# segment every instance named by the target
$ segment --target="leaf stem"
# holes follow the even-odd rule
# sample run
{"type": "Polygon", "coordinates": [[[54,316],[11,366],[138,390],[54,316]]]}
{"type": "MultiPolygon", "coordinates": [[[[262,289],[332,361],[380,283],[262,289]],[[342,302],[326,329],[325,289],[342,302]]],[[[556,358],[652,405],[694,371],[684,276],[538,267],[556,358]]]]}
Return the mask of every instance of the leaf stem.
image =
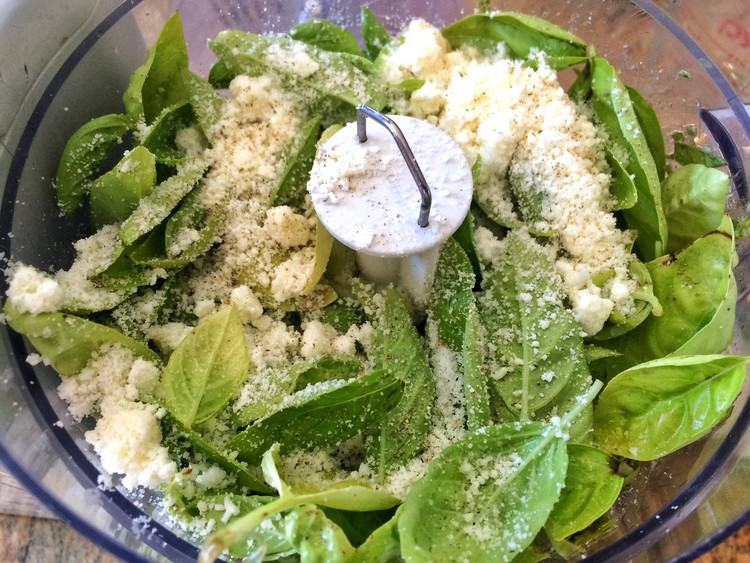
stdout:
{"type": "Polygon", "coordinates": [[[574,407],[563,417],[561,424],[563,428],[569,427],[572,423],[581,413],[586,406],[592,402],[604,385],[600,380],[595,380],[587,392],[583,395],[579,396],[574,407]]]}

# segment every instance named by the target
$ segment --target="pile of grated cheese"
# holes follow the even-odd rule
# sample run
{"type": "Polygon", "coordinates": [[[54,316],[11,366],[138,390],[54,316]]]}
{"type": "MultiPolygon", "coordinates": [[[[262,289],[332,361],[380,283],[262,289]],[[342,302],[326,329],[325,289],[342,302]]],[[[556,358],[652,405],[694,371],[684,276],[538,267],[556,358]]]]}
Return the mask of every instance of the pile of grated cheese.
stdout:
{"type": "Polygon", "coordinates": [[[538,232],[550,232],[560,251],[556,264],[577,319],[588,334],[598,333],[614,308],[626,315],[632,310],[635,285],[628,272],[634,233],[618,230],[612,210],[614,203],[609,191],[610,175],[605,156],[605,140],[584,109],[573,103],[559,84],[556,73],[539,57],[537,70],[506,57],[503,48],[492,54],[480,54],[474,47],[453,50],[437,28],[422,20],[413,20],[405,30],[402,42],[385,54],[379,68],[385,81],[393,85],[415,77],[426,82],[409,97],[397,102],[399,111],[432,122],[446,131],[460,144],[470,162],[480,161],[480,175],[474,194],[483,207],[510,226],[519,221],[511,199],[511,187],[542,196],[541,216],[531,227],[538,232]],[[601,289],[593,280],[608,275],[612,276],[601,289]]]}

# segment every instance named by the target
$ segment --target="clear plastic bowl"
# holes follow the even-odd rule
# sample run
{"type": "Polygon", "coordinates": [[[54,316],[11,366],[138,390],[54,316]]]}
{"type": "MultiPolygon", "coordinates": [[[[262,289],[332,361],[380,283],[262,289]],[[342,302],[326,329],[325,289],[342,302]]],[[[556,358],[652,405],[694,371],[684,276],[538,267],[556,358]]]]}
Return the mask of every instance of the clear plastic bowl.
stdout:
{"type": "MultiPolygon", "coordinates": [[[[81,123],[104,113],[121,111],[121,95],[132,70],[140,64],[168,16],[177,8],[182,12],[194,70],[205,75],[213,59],[205,39],[230,26],[257,32],[285,30],[308,17],[326,17],[356,30],[360,3],[347,0],[189,0],[67,1],[15,0],[0,5],[0,130],[5,131],[0,162],[2,201],[0,209],[0,250],[4,256],[45,268],[66,267],[71,259],[71,242],[85,233],[82,221],[77,229],[58,215],[52,184],[59,156],[67,138],[81,123]]],[[[72,422],[56,393],[57,375],[45,366],[32,367],[24,361],[30,350],[23,338],[0,326],[0,363],[0,461],[54,512],[87,537],[127,561],[167,558],[172,561],[193,561],[197,554],[196,542],[180,533],[150,493],[132,494],[120,488],[97,487],[101,466],[82,437],[87,425],[72,422]]],[[[708,57],[676,23],[673,17],[692,29],[701,29],[701,21],[672,1],[579,0],[549,1],[516,0],[496,3],[500,7],[544,16],[590,41],[617,66],[628,83],[635,85],[654,102],[666,133],[691,123],[723,152],[733,175],[732,214],[742,215],[748,198],[743,166],[750,160],[750,121],[743,105],[708,57]]],[[[746,388],[728,419],[709,437],[664,459],[644,465],[614,509],[617,526],[590,546],[589,561],[645,561],[690,560],[744,523],[750,513],[750,405],[746,388]]],[[[411,17],[422,17],[440,26],[474,10],[474,3],[455,0],[416,1],[374,0],[367,3],[394,32],[411,17]]],[[[750,354],[746,325],[750,287],[749,248],[741,245],[737,279],[740,291],[733,351],[750,354]]]]}

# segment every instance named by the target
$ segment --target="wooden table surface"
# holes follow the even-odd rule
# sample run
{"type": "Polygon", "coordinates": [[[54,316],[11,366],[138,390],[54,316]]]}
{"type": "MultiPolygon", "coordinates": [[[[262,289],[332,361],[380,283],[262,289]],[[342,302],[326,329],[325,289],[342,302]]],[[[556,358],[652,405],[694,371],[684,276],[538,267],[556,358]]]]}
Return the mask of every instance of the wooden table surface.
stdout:
{"type": "MultiPolygon", "coordinates": [[[[0,471],[0,563],[116,563],[118,560],[107,552],[97,547],[77,533],[67,525],[53,518],[27,493],[16,484],[5,474],[0,471]],[[38,516],[23,516],[6,512],[21,512],[40,515],[38,516]]],[[[750,563],[750,523],[711,551],[698,559],[698,563],[750,563]]]]}

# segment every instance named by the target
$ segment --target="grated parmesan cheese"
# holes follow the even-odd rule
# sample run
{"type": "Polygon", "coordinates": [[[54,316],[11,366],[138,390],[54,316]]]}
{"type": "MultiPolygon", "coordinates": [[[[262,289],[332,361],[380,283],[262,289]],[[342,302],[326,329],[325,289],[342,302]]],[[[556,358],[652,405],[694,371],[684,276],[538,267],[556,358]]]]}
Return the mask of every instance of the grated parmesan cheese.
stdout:
{"type": "Polygon", "coordinates": [[[61,307],[63,300],[63,291],[58,282],[50,276],[30,266],[19,264],[11,269],[7,298],[14,309],[21,313],[27,313],[36,314],[56,311],[61,307]]]}

